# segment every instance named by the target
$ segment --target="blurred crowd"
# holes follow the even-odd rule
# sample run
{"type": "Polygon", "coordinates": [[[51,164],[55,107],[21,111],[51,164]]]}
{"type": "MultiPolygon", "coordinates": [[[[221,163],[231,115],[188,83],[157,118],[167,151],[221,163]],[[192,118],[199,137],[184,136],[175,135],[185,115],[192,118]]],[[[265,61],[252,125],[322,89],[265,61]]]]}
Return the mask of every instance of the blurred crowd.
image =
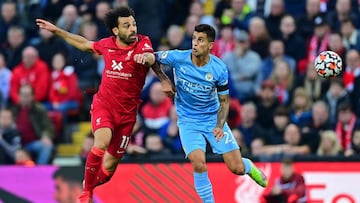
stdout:
{"type": "MultiPolygon", "coordinates": [[[[206,23],[215,27],[218,35],[211,53],[222,59],[229,69],[229,78],[231,101],[228,122],[244,155],[255,156],[262,160],[279,160],[286,155],[339,156],[343,157],[360,156],[360,9],[360,1],[356,0],[171,0],[23,0],[11,1],[1,0],[0,29],[0,164],[19,164],[24,165],[49,164],[56,155],[56,144],[69,141],[64,130],[70,122],[89,121],[89,112],[92,96],[99,85],[104,63],[101,56],[79,51],[45,30],[39,30],[35,23],[35,18],[44,18],[66,30],[94,41],[110,35],[103,23],[104,16],[110,9],[125,5],[132,7],[136,14],[138,32],[149,36],[155,50],[190,49],[194,26],[200,23],[206,23]],[[313,61],[318,54],[326,50],[332,50],[343,58],[343,70],[340,76],[328,79],[320,78],[315,71],[313,61]]],[[[134,130],[127,157],[182,154],[174,102],[161,91],[161,85],[154,73],[149,71],[142,95],[143,101],[134,130]]],[[[84,140],[83,150],[79,156],[84,158],[93,142],[92,132],[84,140]]],[[[165,71],[172,77],[171,67],[164,67],[165,71]]]]}

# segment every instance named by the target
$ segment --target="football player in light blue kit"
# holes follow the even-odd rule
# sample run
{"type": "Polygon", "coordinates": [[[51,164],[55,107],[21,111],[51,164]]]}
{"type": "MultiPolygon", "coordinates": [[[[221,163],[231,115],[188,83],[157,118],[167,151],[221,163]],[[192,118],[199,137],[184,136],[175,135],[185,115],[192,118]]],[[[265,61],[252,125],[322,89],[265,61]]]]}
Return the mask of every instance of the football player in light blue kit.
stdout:
{"type": "Polygon", "coordinates": [[[194,182],[195,188],[202,201],[208,203],[214,202],[214,197],[211,183],[208,177],[205,154],[206,146],[206,139],[210,144],[214,153],[222,154],[224,161],[232,173],[239,175],[248,174],[257,183],[262,187],[266,187],[268,183],[267,179],[259,169],[255,167],[251,160],[242,157],[239,148],[229,127],[226,122],[228,117],[229,107],[228,73],[227,68],[223,62],[218,58],[209,53],[214,43],[215,35],[215,30],[210,26],[206,24],[200,24],[195,27],[192,40],[192,50],[181,51],[177,50],[165,51],[161,51],[156,53],[155,71],[161,71],[159,63],[173,67],[174,73],[174,78],[176,90],[175,101],[178,117],[178,123],[182,145],[186,155],[191,162],[194,172],[194,182]]]}

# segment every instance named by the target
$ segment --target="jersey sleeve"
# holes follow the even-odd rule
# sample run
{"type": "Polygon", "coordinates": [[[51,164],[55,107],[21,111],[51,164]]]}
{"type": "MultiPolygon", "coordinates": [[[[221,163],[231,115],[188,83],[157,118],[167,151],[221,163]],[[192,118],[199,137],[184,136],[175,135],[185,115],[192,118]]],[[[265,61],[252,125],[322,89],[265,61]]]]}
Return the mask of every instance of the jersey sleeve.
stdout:
{"type": "Polygon", "coordinates": [[[219,76],[219,78],[216,85],[218,94],[224,95],[229,94],[229,90],[228,83],[229,75],[227,67],[224,67],[223,72],[222,70],[219,76]]]}
{"type": "Polygon", "coordinates": [[[93,43],[93,47],[92,48],[95,53],[99,55],[102,55],[104,48],[104,40],[101,40],[93,43]]]}
{"type": "Polygon", "coordinates": [[[141,50],[138,52],[143,53],[154,53],[154,52],[151,41],[149,38],[150,37],[144,36],[141,40],[139,45],[138,48],[139,49],[141,50]]]}
{"type": "Polygon", "coordinates": [[[157,61],[162,64],[167,65],[171,65],[175,64],[175,58],[173,53],[175,52],[173,51],[159,51],[155,53],[156,61],[157,61]]]}

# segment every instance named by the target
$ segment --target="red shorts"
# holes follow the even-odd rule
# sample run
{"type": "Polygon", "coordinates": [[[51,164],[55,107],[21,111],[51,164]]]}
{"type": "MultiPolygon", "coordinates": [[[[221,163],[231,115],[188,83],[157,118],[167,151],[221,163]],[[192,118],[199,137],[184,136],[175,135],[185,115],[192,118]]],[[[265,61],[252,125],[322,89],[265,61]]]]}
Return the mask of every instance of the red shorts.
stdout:
{"type": "Polygon", "coordinates": [[[107,150],[110,154],[120,159],[125,153],[128,145],[130,141],[132,131],[136,121],[137,113],[125,113],[117,112],[113,110],[107,105],[98,100],[98,102],[94,102],[91,106],[91,117],[92,131],[94,132],[100,128],[110,128],[113,134],[107,150]]]}

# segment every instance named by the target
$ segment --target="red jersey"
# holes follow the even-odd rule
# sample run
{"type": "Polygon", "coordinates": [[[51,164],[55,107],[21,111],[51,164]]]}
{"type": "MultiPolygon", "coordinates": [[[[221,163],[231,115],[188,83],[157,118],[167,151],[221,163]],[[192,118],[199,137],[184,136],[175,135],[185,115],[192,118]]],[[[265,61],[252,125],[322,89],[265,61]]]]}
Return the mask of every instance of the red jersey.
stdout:
{"type": "Polygon", "coordinates": [[[47,65],[43,60],[37,59],[31,68],[26,68],[24,64],[25,63],[21,63],[15,67],[14,67],[12,75],[10,81],[10,97],[13,103],[16,104],[19,102],[19,97],[18,93],[21,86],[25,84],[29,84],[33,87],[35,94],[35,100],[41,102],[47,100],[50,83],[50,73],[47,65]]]}
{"type": "Polygon", "coordinates": [[[116,37],[114,36],[103,39],[93,44],[93,49],[95,53],[103,55],[105,66],[102,75],[101,83],[98,92],[94,96],[94,100],[106,103],[111,109],[116,111],[133,113],[136,112],[138,107],[141,102],[141,94],[145,81],[146,76],[149,70],[149,67],[135,62],[133,58],[135,54],[147,53],[154,53],[150,39],[146,36],[138,35],[138,40],[132,44],[126,47],[119,47],[116,43],[116,37]]]}

